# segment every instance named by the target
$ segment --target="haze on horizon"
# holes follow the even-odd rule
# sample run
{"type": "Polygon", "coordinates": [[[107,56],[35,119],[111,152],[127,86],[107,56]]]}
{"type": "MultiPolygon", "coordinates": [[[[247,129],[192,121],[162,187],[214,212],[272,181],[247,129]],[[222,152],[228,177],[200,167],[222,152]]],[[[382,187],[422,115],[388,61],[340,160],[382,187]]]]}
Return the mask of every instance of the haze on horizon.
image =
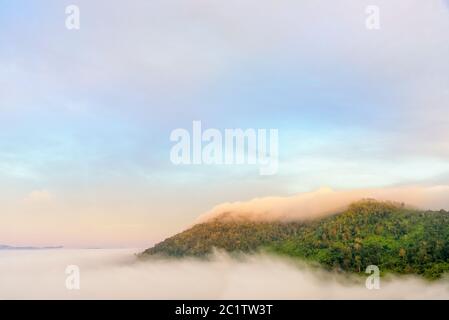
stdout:
{"type": "Polygon", "coordinates": [[[369,31],[365,26],[367,0],[316,0],[182,1],[178,0],[154,1],[134,0],[132,6],[118,0],[76,1],[81,10],[81,31],[71,32],[64,27],[66,3],[47,0],[34,3],[18,0],[3,5],[0,11],[0,222],[0,243],[19,246],[63,245],[67,247],[146,247],[181,230],[217,205],[268,197],[287,198],[327,186],[339,194],[349,194],[358,190],[415,190],[418,196],[409,197],[418,205],[447,207],[449,179],[449,0],[379,0],[381,30],[369,31]],[[175,128],[190,128],[194,119],[211,128],[279,128],[280,147],[279,174],[267,177],[259,176],[257,167],[244,166],[175,166],[169,161],[170,133],[175,128]]]}

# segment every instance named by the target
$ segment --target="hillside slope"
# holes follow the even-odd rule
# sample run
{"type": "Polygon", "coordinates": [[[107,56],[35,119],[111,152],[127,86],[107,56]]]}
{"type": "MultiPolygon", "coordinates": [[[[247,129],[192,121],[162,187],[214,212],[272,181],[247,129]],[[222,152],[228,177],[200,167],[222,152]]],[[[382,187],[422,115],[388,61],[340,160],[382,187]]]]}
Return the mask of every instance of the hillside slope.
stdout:
{"type": "Polygon", "coordinates": [[[241,220],[233,221],[217,218],[212,221],[196,225],[190,229],[165,240],[144,252],[143,256],[163,255],[176,257],[189,256],[205,256],[211,253],[214,247],[231,252],[239,252],[250,253],[262,250],[277,254],[292,256],[319,263],[327,268],[359,273],[364,271],[368,265],[377,265],[383,273],[392,272],[404,274],[414,273],[433,279],[441,276],[444,272],[449,271],[449,214],[444,211],[421,211],[408,209],[401,205],[371,200],[365,200],[355,203],[342,213],[307,222],[258,222],[241,220]]]}

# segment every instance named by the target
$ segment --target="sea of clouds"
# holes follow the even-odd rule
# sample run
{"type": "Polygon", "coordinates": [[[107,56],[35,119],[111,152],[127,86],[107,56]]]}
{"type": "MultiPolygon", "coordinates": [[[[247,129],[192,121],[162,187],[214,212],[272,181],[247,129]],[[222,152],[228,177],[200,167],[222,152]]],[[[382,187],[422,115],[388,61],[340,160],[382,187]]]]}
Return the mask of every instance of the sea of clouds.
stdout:
{"type": "Polygon", "coordinates": [[[408,277],[381,279],[380,290],[368,290],[365,285],[365,279],[333,274],[312,268],[292,260],[264,255],[245,256],[234,258],[218,253],[209,261],[191,259],[138,261],[135,255],[140,250],[48,250],[44,251],[0,251],[0,299],[449,299],[449,280],[429,282],[417,277],[408,277]],[[80,290],[68,290],[66,286],[67,275],[66,268],[70,265],[77,265],[80,271],[80,290]]]}
{"type": "MultiPolygon", "coordinates": [[[[365,285],[366,277],[351,276],[327,272],[294,260],[262,254],[236,257],[217,252],[208,261],[191,258],[179,259],[154,259],[143,261],[135,255],[143,250],[117,250],[93,249],[75,250],[65,249],[61,250],[34,250],[0,251],[0,299],[449,299],[449,277],[432,283],[415,276],[382,278],[380,290],[369,290],[365,285]],[[68,290],[67,278],[73,275],[66,272],[68,266],[77,266],[80,272],[80,290],[68,290]]],[[[225,213],[231,218],[245,217],[256,220],[301,220],[314,218],[340,211],[352,202],[365,198],[403,202],[413,207],[436,210],[449,208],[449,185],[427,187],[423,186],[337,191],[326,188],[313,192],[284,197],[259,198],[245,202],[226,203],[219,205],[200,217],[196,222],[202,222],[225,213]]]]}

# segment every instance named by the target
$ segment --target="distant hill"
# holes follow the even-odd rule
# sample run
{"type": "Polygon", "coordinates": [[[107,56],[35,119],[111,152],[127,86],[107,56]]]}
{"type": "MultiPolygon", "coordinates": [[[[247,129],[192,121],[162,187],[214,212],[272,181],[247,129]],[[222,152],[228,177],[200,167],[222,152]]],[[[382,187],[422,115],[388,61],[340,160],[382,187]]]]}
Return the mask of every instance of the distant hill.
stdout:
{"type": "Polygon", "coordinates": [[[430,279],[438,278],[445,272],[449,271],[449,213],[445,211],[421,211],[407,208],[402,205],[389,202],[380,202],[373,200],[364,200],[352,204],[344,212],[323,218],[306,222],[256,222],[242,219],[234,221],[217,218],[211,221],[196,225],[185,231],[167,239],[142,253],[142,257],[157,256],[181,257],[186,256],[206,257],[216,248],[232,252],[252,253],[262,251],[299,258],[312,262],[318,262],[327,269],[360,273],[369,265],[377,265],[383,273],[418,274],[430,279]]]}
{"type": "Polygon", "coordinates": [[[40,250],[57,249],[61,249],[64,247],[60,246],[57,246],[41,247],[26,246],[22,247],[15,246],[3,245],[0,244],[0,250],[40,250]]]}

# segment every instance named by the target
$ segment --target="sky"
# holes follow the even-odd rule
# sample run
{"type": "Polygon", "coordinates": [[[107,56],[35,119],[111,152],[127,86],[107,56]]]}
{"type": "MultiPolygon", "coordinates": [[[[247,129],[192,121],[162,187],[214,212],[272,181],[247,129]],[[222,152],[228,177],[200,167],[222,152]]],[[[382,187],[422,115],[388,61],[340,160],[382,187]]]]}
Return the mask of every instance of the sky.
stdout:
{"type": "Polygon", "coordinates": [[[44,0],[37,2],[0,0],[0,243],[15,245],[63,245],[67,247],[145,247],[183,229],[200,215],[221,203],[273,196],[285,197],[326,187],[336,190],[377,189],[405,186],[447,186],[449,178],[449,2],[445,0],[337,0],[332,2],[321,0],[218,0],[92,1],[78,0],[68,1],[44,0]],[[257,168],[249,166],[175,166],[170,160],[170,132],[177,128],[190,129],[197,119],[207,128],[273,128],[279,131],[279,172],[274,176],[260,176],[257,168]],[[67,30],[65,7],[73,4],[80,8],[80,30],[67,30]],[[367,5],[379,6],[380,30],[367,30],[367,5]]]}

